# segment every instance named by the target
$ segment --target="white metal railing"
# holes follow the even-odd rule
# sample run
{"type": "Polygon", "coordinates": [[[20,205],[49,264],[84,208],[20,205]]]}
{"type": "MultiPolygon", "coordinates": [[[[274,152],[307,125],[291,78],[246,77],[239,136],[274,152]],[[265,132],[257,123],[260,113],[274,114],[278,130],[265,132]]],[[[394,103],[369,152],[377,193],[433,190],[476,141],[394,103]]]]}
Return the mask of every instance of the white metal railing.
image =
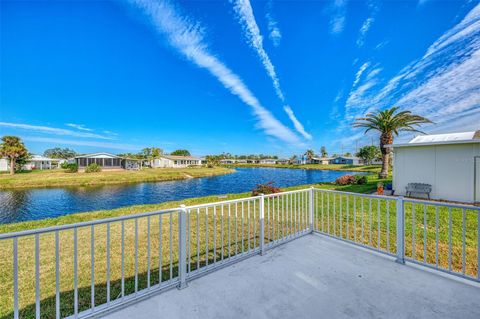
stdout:
{"type": "Polygon", "coordinates": [[[396,257],[399,262],[412,262],[480,282],[479,231],[479,207],[427,201],[309,188],[299,190],[191,206],[80,223],[4,234],[0,234],[0,317],[85,317],[90,317],[173,287],[185,288],[188,281],[256,254],[263,254],[267,250],[311,232],[315,232],[396,257]]]}

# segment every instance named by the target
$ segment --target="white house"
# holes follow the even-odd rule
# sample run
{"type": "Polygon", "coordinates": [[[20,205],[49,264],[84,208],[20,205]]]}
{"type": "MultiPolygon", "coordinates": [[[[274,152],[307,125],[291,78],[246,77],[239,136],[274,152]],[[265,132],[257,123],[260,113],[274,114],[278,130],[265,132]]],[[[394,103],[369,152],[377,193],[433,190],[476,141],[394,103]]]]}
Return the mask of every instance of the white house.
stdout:
{"type": "MultiPolygon", "coordinates": [[[[59,168],[62,163],[66,161],[65,159],[59,159],[49,158],[39,155],[33,155],[25,163],[22,168],[24,170],[41,170],[59,168]]],[[[10,167],[10,161],[5,158],[0,158],[0,171],[9,171],[10,167]]]]}
{"type": "Polygon", "coordinates": [[[311,164],[317,164],[326,165],[330,164],[330,161],[334,159],[331,157],[313,157],[312,159],[308,161],[310,165],[311,164]]]}
{"type": "Polygon", "coordinates": [[[202,165],[201,160],[200,158],[189,156],[179,156],[167,155],[163,155],[158,158],[154,160],[154,165],[152,165],[156,168],[179,168],[191,166],[198,166],[202,165]]]}
{"type": "Polygon", "coordinates": [[[271,159],[267,158],[265,159],[261,159],[259,160],[259,164],[267,164],[271,165],[276,164],[277,159],[276,161],[276,159],[271,159]]]}
{"type": "Polygon", "coordinates": [[[471,203],[480,201],[480,131],[472,132],[419,136],[404,144],[394,144],[387,147],[392,147],[394,152],[393,167],[393,187],[396,194],[405,195],[405,188],[408,183],[424,183],[432,185],[431,198],[471,203]]]}
{"type": "Polygon", "coordinates": [[[345,156],[339,156],[330,160],[330,164],[340,164],[357,165],[361,165],[363,164],[361,159],[357,157],[345,156]]]}
{"type": "Polygon", "coordinates": [[[85,154],[76,156],[73,160],[78,166],[80,170],[85,169],[89,164],[95,163],[103,169],[128,169],[135,170],[140,168],[140,162],[139,160],[121,157],[116,155],[104,152],[98,152],[100,153],[85,154]]]}

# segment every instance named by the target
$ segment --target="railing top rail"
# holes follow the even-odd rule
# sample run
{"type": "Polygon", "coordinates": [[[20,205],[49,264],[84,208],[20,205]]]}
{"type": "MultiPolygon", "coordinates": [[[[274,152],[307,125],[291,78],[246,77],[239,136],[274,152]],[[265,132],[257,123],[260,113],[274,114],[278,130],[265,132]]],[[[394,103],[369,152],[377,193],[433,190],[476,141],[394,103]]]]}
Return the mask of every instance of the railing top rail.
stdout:
{"type": "Polygon", "coordinates": [[[382,195],[369,194],[357,193],[343,191],[333,190],[324,189],[314,188],[314,190],[321,192],[326,192],[340,194],[350,195],[354,196],[372,198],[376,198],[388,200],[396,200],[398,197],[382,195]]]}
{"type": "Polygon", "coordinates": [[[463,204],[452,203],[435,201],[418,199],[410,198],[404,198],[404,202],[408,202],[417,204],[423,204],[435,206],[440,206],[447,207],[464,209],[471,210],[475,210],[480,211],[480,206],[478,206],[463,204]]]}
{"type": "Polygon", "coordinates": [[[309,191],[309,190],[314,187],[309,187],[311,188],[307,188],[295,190],[282,192],[269,194],[268,195],[264,195],[265,198],[269,197],[273,197],[280,196],[286,194],[299,193],[309,191]]]}
{"type": "Polygon", "coordinates": [[[172,209],[160,210],[156,211],[122,216],[89,221],[48,227],[44,228],[34,229],[8,233],[0,234],[0,240],[39,234],[58,231],[90,226],[128,220],[156,215],[165,214],[178,211],[178,208],[174,208],[172,209]]]}
{"type": "Polygon", "coordinates": [[[249,196],[251,197],[247,197],[236,199],[222,201],[207,203],[200,204],[188,206],[185,207],[186,210],[209,207],[217,206],[227,204],[250,201],[260,199],[260,197],[256,196],[249,196]]]}

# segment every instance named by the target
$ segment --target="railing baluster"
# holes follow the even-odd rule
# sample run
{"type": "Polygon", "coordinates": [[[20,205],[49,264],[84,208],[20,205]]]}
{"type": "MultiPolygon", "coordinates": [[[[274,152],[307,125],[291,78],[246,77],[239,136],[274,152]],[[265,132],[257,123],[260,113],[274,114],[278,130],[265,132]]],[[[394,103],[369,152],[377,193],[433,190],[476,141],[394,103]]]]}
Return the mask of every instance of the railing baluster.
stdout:
{"type": "Polygon", "coordinates": [[[333,195],[333,235],[336,236],[337,236],[336,231],[337,233],[336,220],[336,196],[334,192],[333,195]]]}
{"type": "Polygon", "coordinates": [[[321,222],[322,232],[324,232],[324,192],[321,192],[321,208],[322,206],[321,213],[321,222]]]}
{"type": "Polygon", "coordinates": [[[448,223],[449,221],[448,230],[448,246],[449,244],[448,253],[448,270],[451,271],[452,267],[452,216],[451,209],[449,206],[448,213],[448,223]]]}
{"type": "Polygon", "coordinates": [[[222,203],[221,208],[221,249],[221,260],[223,263],[224,257],[224,222],[224,206],[222,203]]]}
{"type": "Polygon", "coordinates": [[[106,248],[106,265],[107,263],[106,270],[106,279],[107,297],[107,306],[109,306],[110,302],[110,223],[107,223],[106,248]]]}
{"type": "Polygon", "coordinates": [[[40,251],[39,244],[40,246],[39,239],[39,234],[36,234],[35,237],[35,310],[36,318],[39,319],[40,317],[40,254],[39,249],[40,251]]]}
{"type": "Polygon", "coordinates": [[[213,247],[213,259],[214,265],[216,265],[217,257],[216,251],[217,243],[217,221],[216,206],[213,206],[213,230],[214,228],[213,239],[214,244],[213,247]]]}
{"type": "Polygon", "coordinates": [[[19,317],[19,304],[18,283],[18,238],[14,236],[13,241],[13,279],[14,301],[14,319],[18,319],[19,317]]]}
{"type": "Polygon", "coordinates": [[[389,221],[390,213],[390,200],[385,200],[386,210],[386,225],[387,231],[386,244],[387,252],[390,252],[390,219],[389,221]]]}
{"type": "Polygon", "coordinates": [[[239,203],[235,202],[235,256],[238,257],[238,204],[239,203]]]}
{"type": "Polygon", "coordinates": [[[90,241],[91,247],[90,246],[91,254],[91,303],[91,308],[92,312],[94,312],[95,306],[95,229],[94,225],[91,225],[91,243],[90,241]]]}
{"type": "Polygon", "coordinates": [[[149,215],[147,218],[147,288],[150,289],[151,283],[151,246],[150,229],[151,219],[149,215]]]}
{"type": "Polygon", "coordinates": [[[253,248],[256,249],[256,231],[257,227],[256,212],[256,205],[254,200],[253,203],[253,227],[254,225],[253,232],[253,248]]]}
{"type": "Polygon", "coordinates": [[[121,226],[121,298],[123,299],[125,296],[125,231],[124,222],[122,219],[121,226]]]}
{"type": "Polygon", "coordinates": [[[228,256],[230,259],[231,255],[231,204],[228,204],[228,256]]]}
{"type": "MultiPolygon", "coordinates": [[[[267,223],[268,235],[269,245],[270,245],[272,241],[271,235],[271,231],[270,224],[271,226],[270,215],[270,197],[267,197],[267,223]]],[[[243,228],[242,230],[242,236],[243,234],[243,228]]],[[[243,210],[242,208],[242,212],[243,214],[243,210]]],[[[242,224],[243,226],[243,222],[242,220],[242,224]]],[[[243,243],[242,241],[242,245],[243,247],[243,243]]],[[[243,202],[242,203],[243,205],[243,202]]]]}
{"type": "Polygon", "coordinates": [[[326,194],[327,198],[327,233],[330,234],[331,234],[330,229],[330,193],[328,193],[326,194]]]}
{"type": "Polygon", "coordinates": [[[348,240],[350,239],[349,232],[349,197],[347,193],[346,198],[346,239],[348,240]]]}
{"type": "Polygon", "coordinates": [[[424,263],[426,263],[427,259],[427,208],[425,204],[424,205],[424,263]]]}
{"type": "Polygon", "coordinates": [[[196,270],[199,271],[200,269],[200,210],[201,209],[197,208],[196,219],[196,242],[197,262],[197,266],[196,270]]]}
{"type": "Polygon", "coordinates": [[[135,262],[134,260],[135,276],[135,284],[134,282],[135,288],[135,295],[138,291],[138,218],[135,218],[135,250],[134,254],[135,262]]]}
{"type": "Polygon", "coordinates": [[[416,237],[416,227],[415,210],[416,210],[415,203],[412,203],[412,257],[415,261],[416,257],[416,245],[415,241],[416,237]]]}
{"type": "Polygon", "coordinates": [[[250,227],[250,201],[247,201],[247,221],[248,235],[247,233],[248,239],[248,247],[247,252],[249,252],[251,247],[250,242],[251,244],[250,227]]]}
{"type": "Polygon", "coordinates": [[[170,236],[169,240],[170,248],[169,246],[170,258],[170,280],[172,280],[173,276],[173,214],[174,213],[170,212],[169,216],[169,220],[170,226],[169,224],[170,230],[169,228],[170,236]]]}
{"type": "Polygon", "coordinates": [[[436,207],[435,213],[436,217],[435,236],[435,259],[437,269],[439,266],[439,259],[438,261],[439,255],[439,245],[438,240],[439,242],[439,210],[437,205],[436,207]]]}
{"type": "Polygon", "coordinates": [[[369,198],[369,246],[372,247],[372,198],[369,198]]]}
{"type": "Polygon", "coordinates": [[[55,231],[55,289],[56,293],[55,293],[56,315],[56,319],[60,319],[61,315],[60,310],[60,262],[59,247],[60,243],[59,234],[59,230],[55,231]]]}
{"type": "Polygon", "coordinates": [[[466,240],[465,236],[466,220],[466,210],[464,209],[462,209],[462,274],[465,274],[465,270],[466,254],[466,240]]]}
{"type": "Polygon", "coordinates": [[[380,218],[381,220],[380,211],[381,207],[380,203],[380,199],[377,199],[377,248],[380,249],[381,249],[381,225],[380,218]]]}
{"type": "Polygon", "coordinates": [[[353,205],[354,215],[354,242],[357,242],[357,233],[356,218],[357,220],[356,215],[357,212],[356,207],[356,197],[355,195],[351,196],[353,197],[353,201],[354,207],[353,205]]]}
{"type": "Polygon", "coordinates": [[[361,197],[361,234],[362,244],[366,243],[365,242],[364,235],[364,214],[365,216],[364,207],[364,197],[361,197]]]}
{"type": "MultiPolygon", "coordinates": [[[[159,275],[159,285],[161,285],[163,277],[163,229],[162,222],[163,216],[161,213],[159,216],[159,271],[158,269],[159,275]]],[[[189,255],[189,268],[190,266],[190,253],[189,255]]],[[[190,214],[187,215],[188,219],[190,219],[190,214]]],[[[190,267],[189,270],[190,272],[190,267]]]]}
{"type": "Polygon", "coordinates": [[[340,238],[343,238],[343,207],[342,194],[339,194],[339,228],[340,238]]]}
{"type": "Polygon", "coordinates": [[[74,244],[73,250],[74,248],[74,257],[73,261],[74,265],[74,317],[77,318],[78,316],[78,250],[77,229],[75,226],[73,234],[74,244]]]}
{"type": "Polygon", "coordinates": [[[244,222],[244,201],[242,201],[241,204],[241,229],[242,233],[241,237],[242,253],[242,255],[245,251],[244,242],[245,233],[244,235],[244,227],[245,229],[244,222]]]}
{"type": "Polygon", "coordinates": [[[209,234],[208,215],[208,207],[205,207],[205,221],[206,237],[205,241],[206,253],[205,252],[206,256],[205,258],[206,260],[206,267],[208,267],[209,261],[209,234]]]}

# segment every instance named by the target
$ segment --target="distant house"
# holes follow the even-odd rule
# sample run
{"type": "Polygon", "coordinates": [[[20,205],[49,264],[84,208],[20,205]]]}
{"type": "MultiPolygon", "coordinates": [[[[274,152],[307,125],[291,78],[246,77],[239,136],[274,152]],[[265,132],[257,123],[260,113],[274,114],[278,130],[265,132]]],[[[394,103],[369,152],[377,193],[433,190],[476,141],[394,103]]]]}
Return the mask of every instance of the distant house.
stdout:
{"type": "Polygon", "coordinates": [[[260,159],[259,162],[259,164],[267,164],[269,165],[276,164],[276,159],[260,159]]]}
{"type": "Polygon", "coordinates": [[[76,163],[81,171],[91,164],[95,163],[104,169],[124,169],[133,170],[140,169],[140,161],[135,159],[127,158],[118,156],[110,153],[100,152],[101,153],[96,153],[80,155],[76,156],[72,161],[76,163]]]}
{"type": "Polygon", "coordinates": [[[388,146],[393,148],[393,187],[397,195],[405,195],[407,183],[426,183],[432,186],[431,198],[471,203],[480,201],[480,130],[470,132],[417,136],[407,143],[388,146]]]}
{"type": "Polygon", "coordinates": [[[235,159],[223,159],[219,161],[221,165],[222,164],[233,164],[237,162],[235,159]]]}
{"type": "Polygon", "coordinates": [[[201,166],[202,162],[201,158],[190,156],[179,156],[167,155],[163,155],[158,158],[154,160],[154,163],[153,167],[158,168],[179,168],[193,166],[201,166]]]}
{"type": "Polygon", "coordinates": [[[277,159],[276,162],[276,164],[289,164],[290,161],[287,159],[277,159]]]}
{"type": "MultiPolygon", "coordinates": [[[[58,159],[50,158],[39,155],[32,155],[26,162],[22,167],[23,170],[42,170],[59,168],[62,163],[67,161],[64,159],[58,159]]],[[[0,158],[0,171],[9,171],[10,167],[10,161],[5,158],[0,158]]]]}
{"type": "Polygon", "coordinates": [[[330,164],[337,164],[356,165],[362,165],[363,163],[361,159],[357,157],[338,156],[338,157],[333,158],[330,162],[330,164]]]}
{"type": "Polygon", "coordinates": [[[330,164],[330,161],[334,159],[331,157],[313,157],[312,159],[307,162],[310,164],[317,164],[326,165],[330,164]]]}

